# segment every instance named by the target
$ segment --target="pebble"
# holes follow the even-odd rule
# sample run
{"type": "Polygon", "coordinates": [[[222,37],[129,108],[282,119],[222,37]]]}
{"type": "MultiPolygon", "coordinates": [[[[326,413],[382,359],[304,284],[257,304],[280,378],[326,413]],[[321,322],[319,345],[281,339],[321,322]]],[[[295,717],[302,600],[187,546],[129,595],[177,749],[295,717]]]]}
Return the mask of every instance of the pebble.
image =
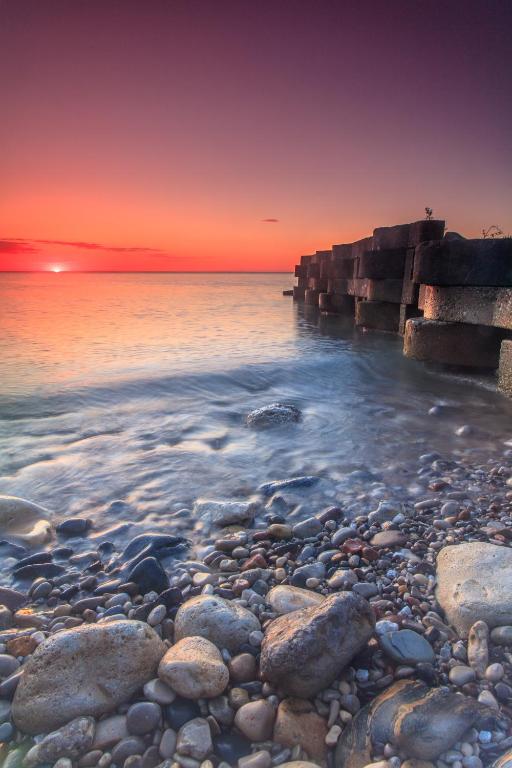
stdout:
{"type": "Polygon", "coordinates": [[[475,671],[471,668],[467,666],[461,665],[456,665],[451,668],[449,674],[449,680],[455,685],[460,687],[475,680],[476,676],[475,671]]]}
{"type": "Polygon", "coordinates": [[[143,735],[152,731],[158,727],[161,719],[161,710],[159,705],[153,702],[139,702],[132,705],[128,710],[126,717],[126,721],[128,732],[132,735],[143,735]]]}
{"type": "Polygon", "coordinates": [[[197,760],[203,760],[212,750],[212,741],[210,728],[207,720],[203,718],[195,718],[184,724],[179,730],[177,738],[177,752],[181,755],[191,757],[197,760]]]}

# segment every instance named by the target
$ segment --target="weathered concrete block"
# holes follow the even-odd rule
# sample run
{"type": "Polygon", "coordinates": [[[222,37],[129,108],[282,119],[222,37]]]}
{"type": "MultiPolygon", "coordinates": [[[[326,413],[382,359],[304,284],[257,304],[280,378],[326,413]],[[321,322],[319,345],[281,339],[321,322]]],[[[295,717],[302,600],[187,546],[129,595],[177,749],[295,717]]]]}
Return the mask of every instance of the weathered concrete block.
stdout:
{"type": "Polygon", "coordinates": [[[502,342],[499,362],[499,374],[498,378],[500,390],[510,397],[512,397],[512,340],[505,340],[502,342]]]}
{"type": "Polygon", "coordinates": [[[401,304],[403,281],[398,279],[394,280],[388,280],[369,280],[368,285],[368,301],[379,301],[401,304]]]}
{"type": "Polygon", "coordinates": [[[423,313],[416,305],[410,304],[406,304],[402,303],[400,306],[399,333],[404,336],[405,331],[406,321],[412,318],[421,317],[423,313]]]}
{"type": "Polygon", "coordinates": [[[374,240],[372,236],[365,238],[361,239],[351,244],[352,250],[352,254],[354,258],[359,258],[365,253],[374,249],[374,240]]]}
{"type": "Polygon", "coordinates": [[[315,289],[321,291],[327,291],[328,281],[327,277],[309,277],[308,280],[308,288],[315,289]]]}
{"type": "Polygon", "coordinates": [[[300,261],[301,266],[307,266],[310,264],[312,257],[311,255],[302,255],[300,261]]]}
{"type": "Polygon", "coordinates": [[[346,259],[342,261],[332,262],[329,266],[329,278],[350,278],[354,277],[354,271],[355,259],[346,259]]]}
{"type": "Polygon", "coordinates": [[[328,280],[328,287],[327,289],[329,293],[340,294],[348,294],[348,290],[349,280],[347,279],[338,278],[332,279],[332,278],[328,280]]]}
{"type": "Polygon", "coordinates": [[[415,246],[422,242],[426,241],[442,239],[444,235],[445,225],[445,221],[432,219],[430,220],[426,219],[414,222],[409,225],[409,246],[415,246]]]}
{"type": "Polygon", "coordinates": [[[399,326],[400,308],[399,304],[377,301],[361,301],[356,304],[355,311],[355,321],[357,325],[379,330],[397,332],[399,326]]]}
{"type": "Polygon", "coordinates": [[[305,298],[305,290],[307,289],[297,286],[296,285],[293,289],[293,300],[303,302],[305,298]]]}
{"type": "Polygon", "coordinates": [[[457,287],[425,286],[424,301],[424,318],[484,325],[512,329],[512,288],[457,287]]]}
{"type": "Polygon", "coordinates": [[[487,286],[512,286],[512,237],[503,239],[441,240],[419,244],[416,248],[413,281],[430,285],[487,286]]]}
{"type": "Polygon", "coordinates": [[[307,267],[302,265],[295,265],[295,269],[294,273],[295,277],[306,277],[307,275],[307,267]]]}
{"type": "Polygon", "coordinates": [[[418,302],[418,308],[422,310],[423,311],[424,310],[425,294],[427,285],[420,285],[419,287],[418,302]]]}
{"type": "Polygon", "coordinates": [[[389,227],[381,227],[374,229],[373,236],[373,250],[383,250],[407,248],[409,244],[409,234],[410,224],[403,224],[389,227]]]}
{"type": "Polygon", "coordinates": [[[319,307],[321,311],[336,314],[354,316],[354,310],[355,300],[353,296],[327,293],[321,293],[319,297],[319,307]]]}
{"type": "Polygon", "coordinates": [[[318,306],[319,300],[320,291],[316,289],[307,288],[305,292],[305,304],[312,306],[318,306]]]}
{"type": "Polygon", "coordinates": [[[368,290],[368,280],[360,278],[355,278],[348,281],[347,290],[347,294],[353,296],[363,298],[367,298],[368,290]]]}
{"type": "Polygon", "coordinates": [[[352,244],[338,244],[332,246],[332,256],[333,260],[337,261],[338,260],[351,259],[354,257],[352,244]]]}
{"type": "Polygon", "coordinates": [[[402,248],[383,251],[369,251],[363,254],[359,260],[358,277],[377,280],[390,279],[403,279],[406,255],[406,249],[402,248]]]}
{"type": "Polygon", "coordinates": [[[313,262],[309,264],[307,271],[308,278],[316,277],[320,277],[320,264],[315,262],[314,264],[313,262]]]}
{"type": "Polygon", "coordinates": [[[413,278],[415,248],[407,248],[404,266],[401,303],[406,304],[417,304],[419,288],[418,289],[418,284],[414,283],[413,278]]]}
{"type": "Polygon", "coordinates": [[[405,327],[404,346],[404,354],[409,357],[425,361],[467,367],[487,369],[498,367],[500,346],[504,332],[498,329],[490,327],[440,321],[418,318],[408,320],[405,327]]]}
{"type": "Polygon", "coordinates": [[[308,278],[306,277],[300,277],[297,279],[297,283],[298,287],[305,289],[308,287],[308,278]]]}

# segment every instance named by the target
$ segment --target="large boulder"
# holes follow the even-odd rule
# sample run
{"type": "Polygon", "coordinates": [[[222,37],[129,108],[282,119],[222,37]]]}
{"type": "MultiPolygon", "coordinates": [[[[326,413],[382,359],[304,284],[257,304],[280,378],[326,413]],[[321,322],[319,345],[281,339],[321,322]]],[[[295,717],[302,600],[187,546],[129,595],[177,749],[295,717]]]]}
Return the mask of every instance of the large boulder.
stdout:
{"type": "Polygon", "coordinates": [[[331,595],[317,605],[280,616],[271,623],[264,638],[261,649],[260,668],[263,678],[277,685],[289,695],[307,698],[315,694],[332,682],[352,659],[366,644],[373,632],[375,620],[371,605],[364,599],[351,591],[331,595]]]}
{"type": "Polygon", "coordinates": [[[219,696],[225,689],[229,681],[229,672],[217,647],[204,637],[185,637],[173,645],[166,653],[159,663],[158,676],[162,680],[181,696],[189,699],[208,698],[219,696]]]}
{"type": "Polygon", "coordinates": [[[258,505],[254,502],[248,501],[226,501],[204,500],[197,500],[194,505],[194,512],[197,517],[205,520],[212,525],[219,527],[240,524],[247,524],[252,521],[258,509],[258,505]]]}
{"type": "Polygon", "coordinates": [[[461,636],[467,636],[472,625],[479,620],[484,621],[490,628],[512,624],[512,549],[482,542],[469,542],[456,546],[449,546],[442,549],[437,558],[437,580],[436,597],[449,622],[461,636]]]}
{"type": "Polygon", "coordinates": [[[422,682],[404,680],[396,683],[359,711],[343,732],[338,743],[335,755],[335,768],[361,768],[372,762],[373,752],[382,751],[382,744],[391,743],[404,757],[429,761],[434,760],[460,740],[464,733],[475,725],[489,725],[493,717],[491,710],[474,699],[451,691],[447,687],[430,689],[422,682]]]}
{"type": "Polygon", "coordinates": [[[18,497],[2,495],[0,499],[0,539],[5,539],[10,541],[21,542],[32,547],[37,547],[49,541],[52,535],[52,527],[49,520],[51,513],[46,509],[32,502],[18,497]]]}
{"type": "Polygon", "coordinates": [[[164,643],[150,626],[139,621],[124,620],[110,623],[84,625],[55,634],[42,642],[23,667],[23,674],[15,694],[12,707],[12,717],[17,727],[23,732],[33,734],[44,733],[59,727],[77,717],[88,715],[96,717],[111,711],[127,700],[149,680],[154,678],[159,662],[166,650],[164,643]]]}
{"type": "Polygon", "coordinates": [[[255,410],[248,414],[246,420],[247,425],[252,428],[263,429],[276,426],[287,423],[300,421],[301,413],[299,409],[291,405],[279,403],[273,403],[255,410]]]}
{"type": "Polygon", "coordinates": [[[234,602],[228,601],[216,595],[200,595],[190,599],[179,608],[175,618],[175,641],[180,640],[185,637],[198,636],[208,639],[220,649],[226,649],[232,653],[237,653],[241,646],[248,643],[250,633],[261,629],[260,623],[254,614],[242,606],[234,602]]]}

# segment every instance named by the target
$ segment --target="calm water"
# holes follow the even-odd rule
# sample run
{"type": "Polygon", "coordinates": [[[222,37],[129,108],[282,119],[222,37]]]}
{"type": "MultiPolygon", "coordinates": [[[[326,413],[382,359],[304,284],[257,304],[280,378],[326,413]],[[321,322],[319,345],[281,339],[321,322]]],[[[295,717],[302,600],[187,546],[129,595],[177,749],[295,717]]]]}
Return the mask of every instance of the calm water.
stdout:
{"type": "Polygon", "coordinates": [[[358,469],[370,470],[387,484],[386,496],[415,492],[415,463],[419,454],[436,449],[444,455],[470,451],[483,458],[495,455],[512,436],[512,405],[495,392],[492,379],[477,383],[463,377],[437,373],[402,357],[400,339],[391,335],[360,332],[349,323],[308,312],[280,294],[293,283],[291,276],[282,274],[86,275],[61,274],[5,275],[0,278],[0,361],[0,492],[28,498],[52,509],[57,520],[70,515],[92,516],[96,525],[87,547],[109,537],[118,545],[142,530],[176,531],[183,527],[197,542],[205,533],[187,513],[196,498],[248,498],[262,482],[303,474],[321,475],[320,485],[300,495],[301,507],[293,514],[306,515],[327,504],[366,493],[368,482],[359,487],[351,472],[358,469]],[[293,403],[304,412],[302,423],[264,432],[253,433],[244,426],[245,415],[252,409],[277,400],[293,403]],[[474,436],[462,439],[454,434],[463,423],[475,426],[474,436]],[[428,410],[438,402],[449,406],[441,417],[428,416],[428,410]],[[123,500],[127,506],[114,505],[113,500],[123,500]]]}

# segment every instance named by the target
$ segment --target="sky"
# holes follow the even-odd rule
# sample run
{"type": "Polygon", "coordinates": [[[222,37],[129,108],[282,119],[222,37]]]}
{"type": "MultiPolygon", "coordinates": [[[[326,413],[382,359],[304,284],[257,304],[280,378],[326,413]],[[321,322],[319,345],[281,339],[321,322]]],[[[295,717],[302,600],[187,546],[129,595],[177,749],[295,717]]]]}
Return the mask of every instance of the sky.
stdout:
{"type": "Polygon", "coordinates": [[[423,219],[425,205],[433,208],[435,217],[447,219],[447,228],[474,237],[493,224],[512,232],[512,48],[510,44],[511,0],[65,0],[0,0],[0,270],[32,270],[283,271],[291,269],[300,255],[371,234],[374,227],[423,219]]]}

